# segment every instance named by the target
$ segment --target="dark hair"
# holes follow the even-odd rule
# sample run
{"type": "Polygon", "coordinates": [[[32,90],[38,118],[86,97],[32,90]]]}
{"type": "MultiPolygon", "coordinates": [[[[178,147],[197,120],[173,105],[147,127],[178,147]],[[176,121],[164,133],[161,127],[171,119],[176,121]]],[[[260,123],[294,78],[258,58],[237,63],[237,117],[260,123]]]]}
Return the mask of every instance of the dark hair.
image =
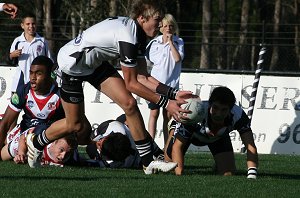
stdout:
{"type": "Polygon", "coordinates": [[[133,149],[131,148],[131,144],[129,138],[126,136],[120,133],[111,133],[111,134],[107,136],[106,140],[104,140],[101,150],[101,154],[107,157],[108,159],[116,161],[122,161],[132,153],[133,153],[133,149]]]}
{"type": "Polygon", "coordinates": [[[209,99],[209,103],[210,105],[214,102],[219,102],[224,105],[228,105],[231,109],[233,107],[236,102],[236,99],[233,92],[228,88],[223,86],[218,87],[214,88],[211,94],[209,99]]]}
{"type": "Polygon", "coordinates": [[[41,56],[37,56],[32,62],[31,65],[42,65],[46,66],[48,74],[51,74],[51,72],[53,68],[54,63],[53,62],[51,59],[46,56],[42,55],[39,55],[41,56]]]}
{"type": "Polygon", "coordinates": [[[34,18],[36,21],[36,17],[33,13],[27,12],[25,12],[21,14],[21,22],[24,22],[25,18],[34,18]]]}
{"type": "Polygon", "coordinates": [[[78,145],[75,134],[73,133],[68,135],[61,138],[64,139],[70,147],[72,151],[73,150],[74,150],[76,149],[78,145]]]}

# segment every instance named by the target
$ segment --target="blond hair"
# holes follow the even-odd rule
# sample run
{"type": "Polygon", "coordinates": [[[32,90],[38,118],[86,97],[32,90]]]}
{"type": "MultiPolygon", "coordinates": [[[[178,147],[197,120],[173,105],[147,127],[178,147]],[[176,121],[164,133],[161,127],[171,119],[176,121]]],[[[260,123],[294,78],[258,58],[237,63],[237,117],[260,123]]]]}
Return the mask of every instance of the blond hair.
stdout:
{"type": "Polygon", "coordinates": [[[164,13],[164,9],[161,0],[136,0],[132,5],[132,7],[130,16],[132,19],[136,19],[141,15],[147,19],[150,17],[153,17],[157,15],[163,15],[164,13]]]}
{"type": "Polygon", "coordinates": [[[178,36],[179,34],[179,30],[178,25],[174,17],[172,16],[174,15],[169,14],[165,14],[164,18],[162,20],[162,25],[160,29],[161,33],[162,31],[162,29],[164,24],[168,24],[173,25],[175,34],[178,36]]]}

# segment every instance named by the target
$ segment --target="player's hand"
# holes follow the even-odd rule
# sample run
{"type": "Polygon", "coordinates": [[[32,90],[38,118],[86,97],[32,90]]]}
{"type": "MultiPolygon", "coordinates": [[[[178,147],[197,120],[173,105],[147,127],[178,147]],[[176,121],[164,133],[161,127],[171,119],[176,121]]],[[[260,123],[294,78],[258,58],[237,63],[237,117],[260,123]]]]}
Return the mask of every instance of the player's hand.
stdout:
{"type": "Polygon", "coordinates": [[[27,160],[26,155],[24,154],[18,154],[13,158],[15,159],[13,159],[16,164],[25,164],[27,160]]]}
{"type": "Polygon", "coordinates": [[[183,91],[178,91],[175,98],[177,101],[181,102],[181,104],[187,103],[185,101],[185,99],[192,98],[197,98],[200,96],[194,95],[191,91],[187,91],[181,90],[183,91]]]}
{"type": "Polygon", "coordinates": [[[257,168],[255,167],[249,167],[248,170],[247,175],[247,179],[256,179],[257,177],[257,168]]]}
{"type": "Polygon", "coordinates": [[[190,119],[185,116],[182,114],[191,113],[191,112],[192,111],[183,109],[180,107],[183,103],[184,104],[187,102],[184,100],[179,101],[177,100],[169,100],[169,102],[166,108],[167,110],[172,116],[176,121],[181,122],[181,120],[185,120],[190,119]]]}
{"type": "Polygon", "coordinates": [[[5,3],[3,6],[3,11],[8,14],[12,16],[11,17],[13,20],[17,15],[18,8],[13,4],[5,3]]]}

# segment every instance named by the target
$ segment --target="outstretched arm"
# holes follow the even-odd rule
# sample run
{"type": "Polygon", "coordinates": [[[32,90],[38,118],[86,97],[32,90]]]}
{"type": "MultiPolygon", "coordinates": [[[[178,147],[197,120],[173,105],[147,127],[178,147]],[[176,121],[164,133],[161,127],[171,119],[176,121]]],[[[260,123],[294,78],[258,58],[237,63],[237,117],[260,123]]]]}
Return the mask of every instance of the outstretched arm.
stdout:
{"type": "Polygon", "coordinates": [[[18,153],[14,158],[14,162],[17,164],[23,164],[25,163],[27,159],[26,160],[27,147],[25,138],[25,134],[23,134],[20,136],[18,148],[18,153]]]}
{"type": "Polygon", "coordinates": [[[0,123],[0,147],[1,149],[4,145],[5,140],[7,135],[8,130],[9,132],[10,127],[14,121],[18,119],[19,113],[19,112],[14,111],[9,107],[7,107],[3,118],[0,123]]]}
{"type": "Polygon", "coordinates": [[[255,179],[257,175],[258,162],[258,158],[257,149],[255,145],[252,131],[249,128],[249,130],[241,134],[241,138],[243,143],[247,149],[247,161],[248,173],[248,177],[246,178],[253,178],[255,179]]]}

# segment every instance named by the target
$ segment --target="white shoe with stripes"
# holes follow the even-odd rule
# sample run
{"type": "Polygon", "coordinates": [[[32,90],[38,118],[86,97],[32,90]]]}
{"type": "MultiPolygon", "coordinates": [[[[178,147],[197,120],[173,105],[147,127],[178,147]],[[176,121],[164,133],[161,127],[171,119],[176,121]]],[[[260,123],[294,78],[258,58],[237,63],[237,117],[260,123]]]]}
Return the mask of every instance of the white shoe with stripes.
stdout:
{"type": "Polygon", "coordinates": [[[160,172],[167,172],[171,171],[175,169],[177,165],[177,163],[173,162],[167,162],[159,160],[155,160],[153,161],[146,167],[144,167],[144,170],[145,174],[154,174],[160,172]]]}
{"type": "Polygon", "coordinates": [[[26,138],[26,142],[28,149],[28,154],[27,152],[28,159],[28,163],[31,168],[37,168],[41,166],[41,160],[43,152],[41,151],[40,151],[34,147],[33,143],[32,139],[33,140],[34,135],[33,133],[29,133],[26,138]]]}

